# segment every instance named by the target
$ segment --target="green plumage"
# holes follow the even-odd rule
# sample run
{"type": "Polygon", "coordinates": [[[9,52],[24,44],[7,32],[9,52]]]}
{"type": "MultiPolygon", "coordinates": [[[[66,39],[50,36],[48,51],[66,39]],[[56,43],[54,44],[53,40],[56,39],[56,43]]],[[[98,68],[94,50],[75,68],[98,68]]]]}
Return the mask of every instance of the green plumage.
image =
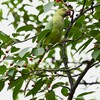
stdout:
{"type": "Polygon", "coordinates": [[[53,16],[52,20],[48,22],[46,26],[45,25],[45,29],[49,29],[52,31],[48,33],[44,39],[43,44],[44,45],[53,45],[60,41],[62,34],[64,26],[64,18],[66,15],[66,9],[64,8],[60,8],[62,9],[58,9],[53,16]]]}

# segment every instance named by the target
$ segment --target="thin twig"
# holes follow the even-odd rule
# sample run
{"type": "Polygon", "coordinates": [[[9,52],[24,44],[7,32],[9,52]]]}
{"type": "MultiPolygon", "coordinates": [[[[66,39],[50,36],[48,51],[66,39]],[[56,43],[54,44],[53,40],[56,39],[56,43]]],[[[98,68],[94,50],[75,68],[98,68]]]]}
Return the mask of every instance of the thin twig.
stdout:
{"type": "Polygon", "coordinates": [[[84,61],[78,66],[74,68],[69,69],[71,72],[71,70],[75,70],[81,67],[82,65],[87,63],[87,60],[84,61]]]}
{"type": "Polygon", "coordinates": [[[35,36],[28,38],[22,41],[16,40],[17,41],[12,44],[12,45],[19,44],[17,43],[22,43],[32,39],[37,37],[39,35],[35,35],[35,36]]]}
{"type": "MultiPolygon", "coordinates": [[[[60,77],[60,76],[64,77],[68,77],[68,75],[60,74],[56,74],[55,77],[60,77]]],[[[76,77],[82,74],[80,73],[78,74],[73,75],[70,77],[76,77]]]]}
{"type": "Polygon", "coordinates": [[[81,14],[84,10],[86,2],[86,0],[84,0],[83,6],[80,13],[81,14]]]}
{"type": "Polygon", "coordinates": [[[92,67],[99,64],[100,62],[97,62],[95,63],[90,67],[92,67]]]}
{"type": "Polygon", "coordinates": [[[94,10],[93,5],[94,5],[94,1],[92,1],[91,6],[92,10],[91,8],[92,12],[91,14],[93,14],[94,10]]]}
{"type": "Polygon", "coordinates": [[[96,7],[100,6],[100,4],[97,4],[85,10],[81,13],[74,19],[73,18],[73,22],[71,22],[66,30],[65,38],[66,37],[67,37],[68,34],[70,30],[74,23],[75,21],[76,23],[76,19],[77,20],[83,15],[87,12],[96,7]]]}
{"type": "Polygon", "coordinates": [[[32,79],[29,79],[25,87],[24,91],[24,95],[25,95],[26,91],[27,88],[31,80],[32,79]]]}
{"type": "Polygon", "coordinates": [[[95,85],[100,84],[100,82],[92,82],[90,83],[86,82],[82,82],[78,85],[95,85]]]}

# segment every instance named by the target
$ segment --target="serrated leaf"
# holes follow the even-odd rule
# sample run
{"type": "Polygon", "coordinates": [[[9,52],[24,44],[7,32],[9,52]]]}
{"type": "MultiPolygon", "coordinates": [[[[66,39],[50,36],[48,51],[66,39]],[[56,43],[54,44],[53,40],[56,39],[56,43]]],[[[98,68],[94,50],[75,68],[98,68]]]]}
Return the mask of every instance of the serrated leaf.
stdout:
{"type": "Polygon", "coordinates": [[[41,79],[36,82],[34,87],[32,88],[34,89],[32,89],[28,92],[26,96],[33,95],[33,96],[37,94],[35,93],[39,93],[38,92],[44,84],[45,81],[41,79]]]}
{"type": "Polygon", "coordinates": [[[40,47],[42,48],[33,48],[32,53],[34,56],[38,56],[43,54],[45,52],[44,48],[40,47]]]}
{"type": "Polygon", "coordinates": [[[23,49],[19,52],[19,56],[22,58],[23,58],[25,54],[29,52],[30,48],[31,47],[28,47],[23,49]]]}
{"type": "Polygon", "coordinates": [[[64,96],[68,96],[68,92],[67,88],[63,87],[61,90],[61,92],[64,96]]]}
{"type": "Polygon", "coordinates": [[[6,66],[2,65],[1,67],[0,65],[0,74],[4,74],[5,73],[7,69],[6,66]]]}
{"type": "Polygon", "coordinates": [[[54,3],[55,2],[49,2],[45,5],[44,6],[43,8],[45,13],[51,9],[54,3]]]}
{"type": "Polygon", "coordinates": [[[27,31],[33,30],[33,25],[26,25],[24,26],[20,27],[16,30],[18,31],[16,32],[27,31]]]}
{"type": "Polygon", "coordinates": [[[45,94],[46,98],[46,100],[57,100],[55,99],[55,95],[54,91],[50,91],[45,94]]]}

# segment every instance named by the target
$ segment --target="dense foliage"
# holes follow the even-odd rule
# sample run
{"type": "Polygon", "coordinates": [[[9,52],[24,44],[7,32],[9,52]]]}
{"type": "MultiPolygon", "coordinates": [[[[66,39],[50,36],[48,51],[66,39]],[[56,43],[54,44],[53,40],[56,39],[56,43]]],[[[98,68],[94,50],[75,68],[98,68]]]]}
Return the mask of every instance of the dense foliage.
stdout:
{"type": "Polygon", "coordinates": [[[72,98],[76,100],[84,100],[84,96],[94,93],[96,91],[90,91],[82,93],[78,91],[78,95],[74,95],[75,91],[79,85],[86,85],[99,84],[100,77],[96,77],[96,81],[90,82],[89,83],[83,78],[88,71],[90,69],[94,68],[99,69],[100,65],[100,8],[100,0],[6,0],[1,2],[0,15],[0,24],[6,21],[7,28],[5,24],[0,30],[0,91],[2,91],[7,82],[8,84],[8,89],[11,89],[13,92],[13,100],[17,99],[19,93],[23,93],[26,96],[30,96],[31,100],[45,100],[43,99],[50,100],[62,100],[65,98],[72,100],[72,98]],[[38,46],[44,35],[46,35],[49,30],[43,30],[46,24],[52,17],[52,16],[57,9],[63,7],[68,7],[69,11],[71,12],[71,16],[65,18],[64,31],[63,36],[64,38],[62,42],[54,45],[47,50],[44,48],[38,46]],[[12,31],[7,30],[9,26],[12,31]]]}

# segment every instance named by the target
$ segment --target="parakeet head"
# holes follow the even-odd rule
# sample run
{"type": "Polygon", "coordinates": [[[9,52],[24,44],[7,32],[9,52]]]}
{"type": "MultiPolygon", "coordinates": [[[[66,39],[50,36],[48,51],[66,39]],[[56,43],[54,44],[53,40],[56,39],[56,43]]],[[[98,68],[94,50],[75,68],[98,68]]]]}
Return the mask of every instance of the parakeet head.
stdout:
{"type": "Polygon", "coordinates": [[[61,8],[57,10],[55,14],[58,14],[62,16],[63,17],[67,16],[71,14],[70,11],[70,10],[63,8],[61,8]]]}

